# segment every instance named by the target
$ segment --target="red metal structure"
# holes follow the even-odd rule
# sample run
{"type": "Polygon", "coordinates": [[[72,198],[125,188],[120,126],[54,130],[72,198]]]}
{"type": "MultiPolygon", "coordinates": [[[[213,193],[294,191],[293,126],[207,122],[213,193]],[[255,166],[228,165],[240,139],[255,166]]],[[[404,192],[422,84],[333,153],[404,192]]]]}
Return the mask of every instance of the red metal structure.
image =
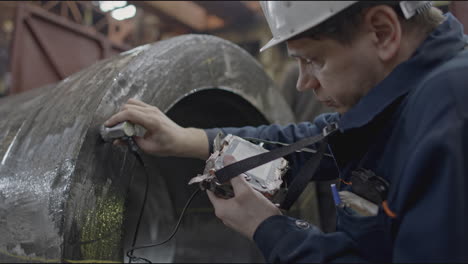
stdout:
{"type": "Polygon", "coordinates": [[[64,18],[46,11],[39,7],[26,4],[19,4],[17,10],[11,57],[12,87],[10,94],[18,93],[48,84],[55,83],[101,59],[109,57],[129,49],[130,47],[113,43],[105,36],[100,33],[93,32],[86,27],[72,22],[64,18]]]}

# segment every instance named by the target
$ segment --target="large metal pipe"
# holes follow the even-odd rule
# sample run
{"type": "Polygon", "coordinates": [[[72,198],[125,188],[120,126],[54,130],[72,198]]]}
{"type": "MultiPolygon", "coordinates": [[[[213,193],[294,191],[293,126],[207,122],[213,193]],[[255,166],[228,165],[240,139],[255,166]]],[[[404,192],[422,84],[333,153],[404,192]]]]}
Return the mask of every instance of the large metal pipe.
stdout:
{"type": "MultiPolygon", "coordinates": [[[[272,123],[285,124],[294,121],[291,111],[259,64],[243,50],[229,42],[212,36],[198,35],[187,35],[143,46],[99,62],[67,78],[59,83],[0,100],[0,262],[29,262],[83,260],[125,261],[124,252],[130,245],[144,189],[144,173],[132,154],[125,148],[103,143],[99,137],[99,126],[130,98],[136,98],[158,107],[181,125],[202,127],[253,125],[272,123]]],[[[135,251],[135,255],[142,256],[156,262],[258,262],[262,259],[251,242],[225,227],[214,215],[206,195],[202,193],[193,203],[177,235],[172,241],[161,247],[135,251]]],[[[160,158],[143,156],[150,169],[150,193],[137,245],[161,241],[169,235],[185,202],[195,186],[187,186],[188,180],[203,169],[203,161],[178,158],[160,158]]]]}

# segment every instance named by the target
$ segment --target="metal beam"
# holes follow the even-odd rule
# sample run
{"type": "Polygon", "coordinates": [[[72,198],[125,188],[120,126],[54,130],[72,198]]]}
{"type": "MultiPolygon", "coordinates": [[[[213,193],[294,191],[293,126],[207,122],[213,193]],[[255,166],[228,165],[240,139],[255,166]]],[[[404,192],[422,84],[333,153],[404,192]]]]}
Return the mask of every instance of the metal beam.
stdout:
{"type": "Polygon", "coordinates": [[[215,15],[223,19],[225,23],[231,25],[231,24],[248,23],[251,21],[255,14],[246,4],[240,1],[196,1],[192,2],[195,3],[203,8],[210,14],[215,15]]]}
{"type": "Polygon", "coordinates": [[[197,31],[204,31],[216,29],[224,26],[224,22],[221,18],[211,15],[203,8],[196,4],[191,1],[144,1],[149,5],[163,12],[176,19],[182,23],[197,31]]]}

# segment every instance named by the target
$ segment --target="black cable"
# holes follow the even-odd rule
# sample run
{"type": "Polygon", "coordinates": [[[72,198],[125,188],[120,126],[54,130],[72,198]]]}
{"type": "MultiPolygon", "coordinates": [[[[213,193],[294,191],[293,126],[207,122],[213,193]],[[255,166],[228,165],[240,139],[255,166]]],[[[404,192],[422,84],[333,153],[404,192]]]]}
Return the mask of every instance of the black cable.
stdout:
{"type": "Polygon", "coordinates": [[[191,196],[185,205],[182,211],[178,221],[171,235],[165,240],[161,242],[157,243],[151,244],[135,247],[130,248],[127,252],[127,256],[130,258],[135,256],[133,256],[129,255],[130,251],[141,249],[158,246],[166,243],[174,237],[179,228],[184,215],[186,210],[195,196],[199,193],[200,189],[198,187],[192,194],[191,196]]]}
{"type": "MultiPolygon", "coordinates": [[[[145,186],[144,196],[142,204],[137,222],[135,231],[132,242],[132,248],[135,246],[138,235],[139,230],[146,203],[149,185],[149,175],[146,167],[141,156],[138,152],[138,149],[136,144],[132,138],[128,139],[129,146],[132,152],[135,154],[136,158],[142,167],[143,167],[145,174],[146,181],[145,186]]],[[[129,262],[130,264],[133,260],[137,260],[137,258],[133,256],[133,250],[130,251],[132,252],[127,252],[127,256],[129,256],[129,262]]],[[[148,263],[152,263],[148,260],[143,258],[138,257],[138,259],[144,260],[148,263]]]]}
{"type": "Polygon", "coordinates": [[[127,257],[129,258],[129,262],[141,260],[151,264],[151,261],[145,258],[137,257],[133,255],[134,250],[152,247],[159,246],[168,242],[174,237],[178,230],[186,210],[192,201],[195,196],[199,193],[200,189],[198,187],[196,190],[191,196],[185,205],[182,211],[178,221],[171,235],[167,239],[162,242],[135,247],[136,241],[138,234],[147,199],[148,190],[149,186],[149,175],[148,171],[140,154],[138,151],[138,146],[130,136],[127,140],[130,149],[135,155],[138,161],[144,169],[146,180],[146,185],[144,195],[144,197],[137,222],[136,228],[133,239],[132,243],[132,247],[126,252],[127,257]]]}

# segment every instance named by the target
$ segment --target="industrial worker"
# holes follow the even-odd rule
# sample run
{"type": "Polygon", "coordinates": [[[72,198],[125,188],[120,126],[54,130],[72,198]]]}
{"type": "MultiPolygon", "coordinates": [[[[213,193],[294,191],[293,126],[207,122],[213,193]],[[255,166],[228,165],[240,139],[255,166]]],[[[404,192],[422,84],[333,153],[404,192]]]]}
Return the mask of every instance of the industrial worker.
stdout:
{"type": "MultiPolygon", "coordinates": [[[[107,121],[108,127],[126,120],[145,126],[149,130],[144,137],[135,140],[145,152],[157,155],[208,158],[213,140],[218,131],[239,135],[289,143],[321,133],[323,127],[337,121],[340,129],[328,141],[329,150],[335,159],[323,159],[314,179],[330,179],[339,177],[342,183],[337,190],[358,194],[357,182],[352,182],[353,173],[364,170],[369,171],[388,182],[385,203],[379,204],[374,214],[362,215],[338,203],[336,232],[324,234],[318,228],[303,221],[286,216],[272,203],[249,185],[243,177],[231,178],[236,197],[229,199],[218,198],[211,191],[207,193],[214,207],[216,216],[225,224],[254,241],[268,262],[468,262],[468,63],[467,38],[460,23],[449,13],[444,15],[426,1],[379,2],[337,1],[318,2],[312,1],[273,1],[260,3],[274,37],[262,50],[282,42],[287,42],[289,55],[297,59],[300,69],[300,74],[297,85],[297,90],[313,90],[318,100],[335,109],[337,113],[323,114],[310,123],[253,127],[212,129],[183,128],[171,121],[159,109],[133,99],[107,121]]],[[[305,161],[304,154],[296,153],[290,160],[292,178],[305,161]]],[[[373,192],[373,185],[364,187],[373,192]]]]}

